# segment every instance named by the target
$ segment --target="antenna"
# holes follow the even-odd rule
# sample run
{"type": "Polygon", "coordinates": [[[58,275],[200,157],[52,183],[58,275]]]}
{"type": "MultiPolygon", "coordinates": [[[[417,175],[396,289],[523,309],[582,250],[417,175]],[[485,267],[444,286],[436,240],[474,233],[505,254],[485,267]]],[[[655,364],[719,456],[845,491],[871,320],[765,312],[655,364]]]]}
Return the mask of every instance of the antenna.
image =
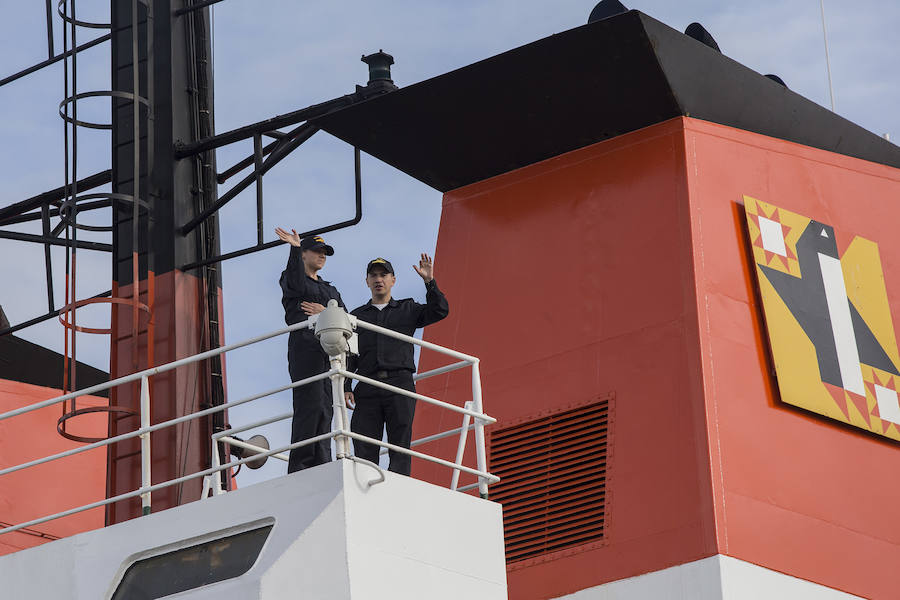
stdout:
{"type": "Polygon", "coordinates": [[[832,113],[835,111],[835,106],[830,65],[827,38],[827,31],[825,19],[824,0],[820,0],[821,15],[822,21],[826,64],[826,68],[832,113]]]}

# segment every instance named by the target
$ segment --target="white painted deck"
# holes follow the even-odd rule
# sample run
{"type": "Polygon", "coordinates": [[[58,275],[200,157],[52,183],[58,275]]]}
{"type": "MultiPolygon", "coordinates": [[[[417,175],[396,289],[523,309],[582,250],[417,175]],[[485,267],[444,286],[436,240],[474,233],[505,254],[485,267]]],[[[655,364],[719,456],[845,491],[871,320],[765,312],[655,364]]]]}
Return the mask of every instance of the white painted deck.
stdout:
{"type": "Polygon", "coordinates": [[[507,599],[501,508],[497,504],[389,472],[384,482],[368,487],[367,482],[378,477],[372,467],[342,460],[215,497],[0,557],[0,578],[3,598],[109,599],[128,566],[135,561],[268,523],[275,525],[256,563],[244,576],[173,595],[166,598],[268,600],[307,598],[319,600],[401,600],[477,598],[481,600],[507,599]]]}

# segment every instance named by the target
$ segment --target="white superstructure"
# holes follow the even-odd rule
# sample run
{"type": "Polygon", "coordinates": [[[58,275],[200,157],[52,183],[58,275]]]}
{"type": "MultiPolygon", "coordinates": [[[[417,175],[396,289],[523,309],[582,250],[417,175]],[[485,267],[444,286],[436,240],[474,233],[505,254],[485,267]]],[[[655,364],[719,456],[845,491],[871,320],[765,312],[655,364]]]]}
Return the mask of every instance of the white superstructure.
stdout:
{"type": "Polygon", "coordinates": [[[498,504],[388,472],[380,483],[381,474],[370,466],[344,459],[242,489],[0,557],[0,579],[3,583],[2,597],[13,599],[95,600],[112,598],[129,567],[140,560],[217,540],[241,532],[269,525],[273,526],[250,570],[236,577],[177,593],[171,598],[263,600],[302,598],[325,600],[478,598],[484,600],[507,599],[501,509],[498,504]]]}

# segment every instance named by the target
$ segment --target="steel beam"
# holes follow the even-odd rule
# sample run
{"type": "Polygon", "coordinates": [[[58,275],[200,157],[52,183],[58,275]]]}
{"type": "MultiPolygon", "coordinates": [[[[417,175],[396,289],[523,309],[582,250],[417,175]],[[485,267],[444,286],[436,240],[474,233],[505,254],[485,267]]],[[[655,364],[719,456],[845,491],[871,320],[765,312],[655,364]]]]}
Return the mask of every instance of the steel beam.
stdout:
{"type": "MultiPolygon", "coordinates": [[[[40,207],[45,204],[56,201],[62,200],[66,197],[67,187],[63,186],[34,196],[34,197],[12,204],[0,209],[0,224],[3,224],[8,218],[18,216],[40,207]]],[[[84,178],[77,182],[77,190],[84,191],[98,187],[111,181],[112,173],[110,169],[84,178]]]]}
{"type": "MultiPolygon", "coordinates": [[[[11,334],[31,326],[51,319],[58,316],[62,310],[55,310],[39,317],[34,318],[28,321],[0,330],[0,336],[11,334]]],[[[93,296],[93,298],[108,297],[112,296],[112,290],[107,291],[93,296]]]]}
{"type": "Polygon", "coordinates": [[[251,138],[257,134],[262,134],[291,125],[318,117],[368,98],[370,94],[356,92],[318,104],[229,131],[187,144],[175,144],[175,159],[181,159],[239,141],[251,138]]]}
{"type": "MultiPolygon", "coordinates": [[[[49,208],[49,203],[41,206],[41,212],[31,212],[21,215],[7,218],[0,221],[0,226],[5,226],[40,220],[44,217],[42,216],[44,207],[49,208]]],[[[101,208],[111,207],[113,201],[107,199],[88,202],[77,205],[77,212],[80,213],[101,208]]],[[[59,208],[49,209],[48,217],[58,216],[60,212],[59,208]]]]}
{"type": "Polygon", "coordinates": [[[106,34],[73,49],[52,57],[47,60],[27,68],[19,72],[0,80],[0,87],[5,85],[64,59],[73,54],[90,48],[111,39],[111,34],[106,34]]]}
{"type": "Polygon", "coordinates": [[[60,246],[68,246],[80,249],[112,252],[113,246],[109,244],[85,241],[66,241],[55,237],[7,231],[0,231],[0,239],[8,239],[60,246]]]}

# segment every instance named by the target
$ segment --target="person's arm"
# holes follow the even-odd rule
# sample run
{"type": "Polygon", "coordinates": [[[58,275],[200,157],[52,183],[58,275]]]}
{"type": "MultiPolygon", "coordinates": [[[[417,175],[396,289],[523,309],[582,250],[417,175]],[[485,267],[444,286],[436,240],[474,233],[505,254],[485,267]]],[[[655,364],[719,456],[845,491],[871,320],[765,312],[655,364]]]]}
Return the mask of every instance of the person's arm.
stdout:
{"type": "Polygon", "coordinates": [[[301,256],[300,241],[299,235],[292,229],[293,233],[289,233],[279,227],[275,229],[277,236],[283,241],[290,245],[290,249],[289,256],[286,268],[282,275],[281,282],[281,286],[285,296],[301,299],[308,296],[305,268],[304,268],[301,256]]]}
{"type": "MultiPolygon", "coordinates": [[[[349,378],[345,378],[344,383],[344,396],[345,404],[348,408],[355,409],[355,398],[351,387],[354,380],[349,378]]],[[[358,368],[359,357],[347,351],[346,356],[347,365],[346,370],[352,373],[356,373],[358,368]]]]}
{"type": "Polygon", "coordinates": [[[433,264],[431,257],[422,252],[419,266],[413,265],[414,269],[422,278],[426,288],[426,303],[422,305],[416,320],[416,328],[423,327],[441,320],[449,314],[449,305],[447,299],[438,287],[434,279],[433,264]]]}

